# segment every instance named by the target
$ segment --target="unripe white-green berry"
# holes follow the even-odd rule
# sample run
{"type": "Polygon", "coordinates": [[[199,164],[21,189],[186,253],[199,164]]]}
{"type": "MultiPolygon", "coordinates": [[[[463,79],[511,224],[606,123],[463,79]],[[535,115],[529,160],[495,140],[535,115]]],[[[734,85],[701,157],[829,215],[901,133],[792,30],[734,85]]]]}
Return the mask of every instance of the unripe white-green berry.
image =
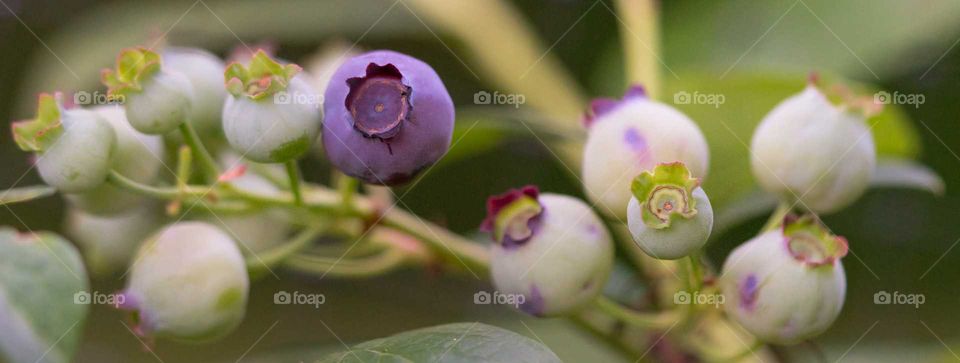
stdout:
{"type": "Polygon", "coordinates": [[[535,316],[556,316],[570,313],[582,307],[599,295],[613,266],[613,243],[603,223],[590,207],[580,200],[568,196],[553,194],[538,194],[535,187],[526,187],[521,190],[513,190],[503,195],[488,200],[488,217],[484,224],[484,229],[491,231],[496,242],[492,247],[491,258],[491,272],[494,285],[500,294],[514,294],[520,303],[520,309],[535,316]]]}
{"type": "Polygon", "coordinates": [[[181,222],[163,229],[143,244],[136,257],[125,292],[125,308],[135,310],[139,324],[136,331],[143,334],[191,342],[209,341],[222,337],[235,329],[244,317],[249,286],[249,282],[244,260],[234,241],[226,233],[211,225],[200,222],[181,222]]]}
{"type": "MultiPolygon", "coordinates": [[[[266,209],[247,214],[233,214],[211,217],[207,220],[213,224],[221,227],[231,235],[238,239],[238,243],[242,244],[241,251],[246,254],[263,252],[285,241],[292,229],[290,213],[280,209],[266,209]]],[[[242,160],[231,150],[221,155],[222,165],[227,169],[242,167],[246,169],[242,175],[230,180],[233,187],[248,192],[272,196],[282,195],[280,189],[257,172],[267,172],[281,175],[285,175],[280,165],[272,164],[254,164],[246,160],[242,160]]]]}
{"type": "Polygon", "coordinates": [[[659,164],[652,172],[644,172],[635,179],[632,186],[633,195],[628,205],[627,217],[629,229],[637,245],[646,253],[654,258],[672,260],[687,256],[702,248],[706,243],[712,230],[713,220],[713,211],[709,200],[696,179],[692,179],[682,163],[659,164]]]}
{"type": "Polygon", "coordinates": [[[165,134],[177,128],[190,115],[194,93],[190,80],[185,75],[163,66],[159,54],[144,48],[124,49],[118,57],[116,70],[108,69],[102,72],[102,81],[109,89],[110,95],[117,97],[123,102],[128,120],[135,129],[145,134],[165,134]]]}
{"type": "MultiPolygon", "coordinates": [[[[112,127],[117,137],[116,151],[111,163],[111,169],[134,181],[148,184],[156,178],[163,163],[161,159],[163,155],[163,140],[158,136],[143,134],[133,129],[126,118],[124,109],[118,105],[102,105],[89,109],[104,118],[112,127]]],[[[76,194],[67,194],[66,198],[74,205],[89,213],[106,216],[120,213],[142,205],[145,200],[142,196],[117,188],[107,182],[90,191],[76,194]]]]}
{"type": "Polygon", "coordinates": [[[227,93],[223,85],[223,80],[222,76],[225,64],[219,57],[205,50],[196,48],[188,48],[170,47],[163,50],[161,54],[163,61],[164,67],[182,74],[190,81],[193,91],[193,96],[190,112],[187,117],[187,121],[192,123],[197,130],[202,134],[217,132],[221,127],[221,114],[227,93]]]}
{"type": "Polygon", "coordinates": [[[78,244],[88,268],[93,275],[100,276],[106,276],[125,269],[129,266],[137,249],[143,241],[160,227],[161,217],[152,209],[150,205],[117,215],[106,217],[94,215],[79,209],[71,208],[67,214],[65,230],[72,240],[78,244]]]}
{"type": "Polygon", "coordinates": [[[180,73],[169,71],[160,71],[144,82],[142,92],[127,94],[124,103],[130,124],[139,131],[148,134],[163,134],[175,130],[180,124],[186,120],[191,109],[192,87],[188,79],[180,73]]]}
{"type": "Polygon", "coordinates": [[[117,137],[109,124],[97,113],[81,109],[64,109],[59,102],[59,95],[41,94],[39,98],[37,115],[35,119],[13,123],[12,129],[16,143],[22,150],[38,152],[36,166],[43,181],[64,193],[87,192],[101,185],[105,182],[115,150],[117,137]]]}
{"type": "Polygon", "coordinates": [[[296,159],[308,151],[319,133],[321,122],[321,112],[319,108],[321,96],[300,73],[300,68],[295,65],[280,65],[260,51],[254,56],[248,69],[236,63],[230,65],[225,74],[229,94],[223,110],[223,126],[225,135],[231,146],[246,157],[257,162],[278,163],[296,159]]]}
{"type": "Polygon", "coordinates": [[[831,326],[841,311],[845,299],[846,281],[841,259],[847,253],[847,243],[843,238],[831,235],[809,215],[798,220],[789,216],[782,229],[764,233],[736,248],[726,260],[720,282],[725,299],[725,312],[748,331],[763,341],[780,344],[794,344],[822,333],[831,326]]]}
{"type": "Polygon", "coordinates": [[[597,100],[593,102],[593,114],[588,119],[589,134],[584,148],[583,171],[583,181],[588,197],[599,205],[600,212],[620,218],[625,217],[630,196],[630,182],[636,176],[660,163],[679,161],[684,163],[694,177],[701,178],[706,177],[709,161],[709,152],[705,138],[695,123],[688,117],[671,106],[651,100],[644,95],[642,89],[632,88],[621,101],[597,100]]]}
{"type": "Polygon", "coordinates": [[[755,132],[752,141],[752,170],[759,184],[766,190],[792,202],[798,198],[804,207],[819,213],[834,212],[854,202],[867,188],[876,164],[876,152],[873,139],[862,115],[833,104],[811,83],[800,93],[785,100],[775,107],[762,121],[755,132]]]}

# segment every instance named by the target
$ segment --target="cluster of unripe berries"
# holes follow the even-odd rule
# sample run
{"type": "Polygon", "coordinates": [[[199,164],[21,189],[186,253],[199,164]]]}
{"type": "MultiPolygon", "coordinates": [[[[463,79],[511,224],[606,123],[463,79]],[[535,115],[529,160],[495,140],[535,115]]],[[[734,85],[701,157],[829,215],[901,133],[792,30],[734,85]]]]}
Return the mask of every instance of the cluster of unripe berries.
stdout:
{"type": "MultiPolygon", "coordinates": [[[[763,341],[790,344],[815,336],[828,328],[840,313],[846,288],[845,276],[840,260],[847,252],[847,241],[830,233],[813,213],[829,213],[849,205],[863,193],[872,174],[876,155],[864,114],[831,103],[812,81],[802,92],[783,101],[768,114],[756,130],[752,144],[753,172],[761,187],[780,197],[782,202],[812,213],[799,218],[791,215],[736,249],[728,258],[719,277],[719,290],[725,297],[727,314],[763,341]]],[[[589,129],[583,159],[583,181],[586,194],[599,212],[627,224],[637,247],[652,258],[674,260],[694,255],[705,246],[713,226],[713,211],[707,194],[700,186],[709,166],[707,141],[693,121],[675,108],[648,98],[642,88],[634,87],[620,100],[601,99],[594,101],[585,121],[589,129]]],[[[524,294],[526,303],[521,309],[537,316],[564,315],[575,311],[598,296],[613,264],[613,243],[598,215],[584,202],[572,197],[540,193],[535,187],[526,187],[489,198],[484,229],[493,233],[492,282],[501,293],[524,294]]]]}
{"type": "MultiPolygon", "coordinates": [[[[324,153],[341,172],[371,184],[394,185],[405,183],[439,159],[449,147],[454,123],[454,105],[439,76],[425,63],[406,55],[390,51],[374,51],[342,61],[322,95],[313,78],[296,65],[279,61],[260,51],[229,64],[202,49],[170,48],[157,52],[142,47],[122,50],[113,69],[103,70],[102,80],[112,98],[123,103],[84,108],[62,104],[60,95],[40,94],[36,119],[13,123],[14,139],[23,150],[37,153],[36,166],[43,181],[63,193],[73,207],[68,219],[68,231],[78,239],[94,272],[110,272],[131,263],[123,307],[134,312],[138,333],[180,340],[200,341],[218,338],[233,330],[243,318],[250,281],[242,251],[261,251],[267,241],[280,241],[289,230],[290,220],[282,211],[260,211],[256,215],[215,217],[227,228],[216,228],[211,218],[159,226],[163,219],[143,207],[152,203],[107,181],[111,176],[149,184],[160,178],[165,142],[189,141],[193,138],[222,135],[231,149],[216,150],[225,169],[245,159],[271,173],[274,164],[295,162],[316,145],[321,132],[324,153]],[[145,241],[138,248],[130,240],[145,241]]],[[[213,183],[228,182],[233,189],[269,194],[280,192],[258,172],[206,180],[213,183]]]]}
{"type": "MultiPolygon", "coordinates": [[[[40,95],[37,117],[12,126],[19,147],[38,154],[37,167],[43,180],[63,193],[78,210],[70,219],[75,234],[99,240],[88,244],[105,251],[99,264],[123,263],[134,251],[119,240],[99,237],[96,231],[122,219],[127,230],[112,228],[125,238],[145,239],[133,259],[124,308],[135,312],[141,333],[191,341],[215,339],[233,330],[243,318],[250,283],[239,243],[232,235],[204,221],[177,222],[145,237],[143,231],[158,222],[148,213],[131,212],[145,201],[106,182],[111,173],[145,184],[158,179],[164,139],[179,128],[186,140],[194,133],[221,133],[233,151],[220,152],[229,166],[241,158],[264,164],[296,162],[320,140],[326,156],[342,172],[370,184],[395,185],[405,183],[443,156],[450,144],[454,121],[454,105],[441,80],[428,64],[392,51],[374,51],[345,60],[333,74],[323,94],[299,66],[274,59],[261,51],[230,65],[203,50],[170,48],[160,52],[140,48],[123,50],[114,69],[103,71],[103,81],[111,95],[123,96],[123,106],[64,107],[54,95],[40,95]]],[[[627,225],[638,248],[655,259],[674,260],[697,254],[707,242],[713,227],[713,209],[701,182],[708,172],[709,152],[705,137],[690,118],[669,105],[652,100],[637,86],[620,100],[596,99],[585,120],[589,130],[583,158],[583,181],[586,194],[600,213],[627,225]]],[[[526,296],[522,310],[537,316],[564,315],[583,307],[600,294],[613,267],[614,244],[601,217],[585,202],[569,196],[545,193],[530,185],[489,199],[483,229],[492,233],[491,275],[500,292],[526,296]]],[[[727,314],[765,342],[792,343],[817,334],[829,327],[844,304],[845,278],[840,260],[847,251],[846,241],[829,233],[814,216],[790,217],[734,250],[719,276],[727,314]]],[[[862,116],[832,104],[813,84],[774,108],[757,128],[752,142],[754,176],[765,190],[814,213],[830,213],[852,203],[865,189],[875,164],[875,150],[862,116]]],[[[230,181],[235,188],[275,194],[278,188],[255,175],[230,181]]],[[[271,227],[288,224],[284,213],[268,213],[271,227]]],[[[256,224],[242,216],[231,216],[237,229],[256,224]]],[[[268,230],[285,234],[286,228],[251,228],[249,235],[268,230]]],[[[279,239],[265,234],[253,240],[279,239]]]]}

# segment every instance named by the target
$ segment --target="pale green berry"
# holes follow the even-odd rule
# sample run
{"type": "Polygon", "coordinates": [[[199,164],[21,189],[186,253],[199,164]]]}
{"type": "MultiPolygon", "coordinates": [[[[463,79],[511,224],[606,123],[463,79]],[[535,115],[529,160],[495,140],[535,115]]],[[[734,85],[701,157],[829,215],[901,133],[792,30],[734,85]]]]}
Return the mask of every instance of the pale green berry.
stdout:
{"type": "Polygon", "coordinates": [[[492,232],[495,243],[491,248],[491,271],[493,283],[499,294],[511,294],[517,299],[523,297],[519,309],[536,316],[554,316],[568,314],[582,307],[599,295],[612,269],[614,252],[611,238],[601,220],[588,205],[577,199],[567,196],[547,193],[540,195],[534,186],[517,189],[488,200],[488,216],[484,223],[484,229],[492,232]]]}
{"type": "MultiPolygon", "coordinates": [[[[287,211],[280,209],[267,209],[243,214],[229,214],[207,217],[209,222],[220,227],[236,238],[238,243],[242,245],[241,250],[246,254],[263,252],[284,242],[292,230],[291,217],[287,211]]],[[[245,168],[245,173],[229,181],[236,188],[247,192],[276,197],[282,195],[280,189],[259,173],[269,173],[286,177],[283,169],[280,165],[272,164],[258,164],[242,159],[232,151],[228,151],[219,156],[225,169],[245,168]]]]}
{"type": "MultiPolygon", "coordinates": [[[[142,134],[134,129],[129,123],[126,118],[124,109],[118,105],[102,105],[89,109],[98,114],[111,125],[117,137],[116,151],[111,163],[111,169],[134,181],[149,184],[156,178],[163,164],[163,140],[158,136],[142,134]]],[[[82,193],[64,195],[71,203],[89,213],[106,216],[119,214],[142,205],[147,198],[140,195],[120,189],[109,183],[105,183],[90,191],[82,193]]]]}
{"type": "Polygon", "coordinates": [[[16,122],[11,126],[16,143],[23,151],[33,151],[39,153],[36,166],[40,175],[44,182],[64,193],[88,192],[105,183],[115,149],[117,136],[109,124],[97,113],[82,109],[64,109],[60,104],[59,95],[40,94],[36,119],[16,122]]]}
{"type": "Polygon", "coordinates": [[[811,216],[798,219],[788,216],[782,229],[763,233],[735,249],[726,260],[720,282],[725,299],[725,312],[748,331],[763,341],[780,344],[794,344],[818,335],[828,329],[839,315],[845,300],[846,280],[843,267],[840,260],[847,252],[847,242],[841,237],[833,236],[811,216]]]}
{"type": "Polygon", "coordinates": [[[123,308],[135,310],[138,323],[136,329],[143,334],[191,342],[202,342],[218,339],[234,330],[244,318],[249,286],[249,281],[243,257],[231,237],[211,224],[199,222],[180,222],[163,229],[145,242],[136,255],[125,292],[126,304],[123,308]]]}
{"type": "Polygon", "coordinates": [[[583,181],[586,193],[602,213],[621,218],[626,216],[628,203],[630,199],[630,181],[644,171],[652,170],[659,163],[679,161],[684,163],[694,177],[701,178],[706,177],[709,161],[709,152],[705,138],[695,123],[688,117],[674,108],[647,98],[640,89],[633,87],[621,101],[597,100],[593,102],[593,113],[588,119],[589,134],[584,147],[583,172],[583,181]]]}
{"type": "Polygon", "coordinates": [[[225,135],[231,146],[245,157],[258,162],[277,163],[293,160],[303,155],[317,139],[321,123],[321,95],[312,87],[296,65],[280,65],[261,51],[252,58],[248,67],[235,63],[228,66],[225,76],[229,95],[223,110],[223,127],[225,135]]]}
{"type": "Polygon", "coordinates": [[[854,202],[867,188],[876,164],[876,152],[873,139],[862,114],[834,105],[811,83],[802,92],[783,101],[767,114],[754,133],[751,146],[752,152],[751,163],[754,176],[764,189],[789,201],[800,199],[802,206],[818,213],[828,213],[836,211],[854,202]]]}
{"type": "Polygon", "coordinates": [[[693,179],[682,163],[659,164],[652,172],[644,172],[635,179],[632,186],[633,196],[629,202],[627,216],[629,229],[637,245],[646,253],[654,258],[672,260],[687,256],[701,249],[706,243],[712,230],[713,220],[713,212],[710,202],[697,179],[693,179]]]}
{"type": "Polygon", "coordinates": [[[190,81],[193,91],[193,96],[190,112],[187,117],[187,121],[192,123],[198,132],[202,134],[219,133],[221,126],[221,114],[227,93],[223,86],[222,74],[225,67],[224,62],[217,56],[203,49],[193,48],[168,47],[162,51],[161,56],[165,67],[182,74],[190,81]]]}
{"type": "Polygon", "coordinates": [[[150,203],[140,208],[129,210],[122,214],[107,217],[94,215],[79,209],[71,208],[67,213],[65,231],[80,248],[87,267],[93,275],[103,277],[122,271],[129,267],[138,248],[143,241],[160,227],[161,218],[150,203]]]}
{"type": "Polygon", "coordinates": [[[124,49],[118,57],[116,70],[103,70],[102,81],[108,87],[111,95],[122,101],[126,110],[128,120],[135,129],[145,134],[164,134],[174,130],[190,115],[194,93],[190,80],[183,74],[164,67],[159,54],[144,48],[124,49]]]}

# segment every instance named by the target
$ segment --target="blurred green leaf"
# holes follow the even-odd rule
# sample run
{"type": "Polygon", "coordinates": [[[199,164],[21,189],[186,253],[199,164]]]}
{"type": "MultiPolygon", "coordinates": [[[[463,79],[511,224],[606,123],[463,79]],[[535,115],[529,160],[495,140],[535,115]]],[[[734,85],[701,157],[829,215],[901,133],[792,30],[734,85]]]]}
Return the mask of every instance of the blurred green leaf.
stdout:
{"type": "Polygon", "coordinates": [[[36,185],[38,186],[33,186],[14,188],[3,191],[0,191],[0,206],[10,204],[24,202],[53,195],[56,191],[55,188],[45,185],[36,185]]]}
{"type": "Polygon", "coordinates": [[[34,234],[22,234],[11,228],[1,227],[0,232],[0,324],[3,328],[0,337],[0,361],[19,362],[70,362],[77,348],[83,331],[82,324],[86,317],[88,305],[75,302],[76,294],[84,292],[88,289],[87,277],[78,252],[71,244],[56,234],[45,232],[34,234]]]}
{"type": "Polygon", "coordinates": [[[348,351],[328,356],[320,362],[366,362],[370,361],[385,362],[560,362],[559,358],[544,345],[534,340],[503,329],[480,323],[456,323],[415,330],[380,339],[374,340],[354,346],[348,351]]]}
{"type": "MultiPolygon", "coordinates": [[[[704,104],[674,104],[678,108],[698,123],[707,138],[711,154],[710,172],[705,181],[704,189],[710,192],[712,204],[718,209],[753,189],[755,185],[750,167],[750,154],[749,147],[753,131],[762,118],[776,105],[784,99],[801,91],[805,85],[806,77],[796,74],[739,74],[720,80],[714,75],[692,72],[682,72],[682,79],[668,79],[664,101],[673,105],[673,98],[679,92],[722,95],[724,103],[718,105],[704,104]]],[[[919,153],[920,144],[916,132],[903,112],[895,105],[887,105],[880,114],[869,120],[870,125],[876,123],[872,130],[879,156],[913,158],[919,153]]],[[[827,81],[822,84],[830,85],[835,82],[827,81]]]]}
{"type": "Polygon", "coordinates": [[[789,68],[802,72],[827,70],[871,80],[911,69],[923,72],[934,64],[956,39],[954,34],[960,27],[960,2],[949,0],[927,0],[920,5],[914,2],[895,0],[791,0],[769,1],[734,0],[730,1],[696,1],[670,2],[663,21],[664,46],[668,65],[672,67],[708,66],[715,70],[715,77],[728,72],[763,69],[768,70],[789,68]],[[924,46],[931,47],[929,52],[915,51],[924,46]]]}
{"type": "Polygon", "coordinates": [[[900,159],[880,159],[871,182],[871,188],[906,188],[926,191],[938,195],[942,195],[945,191],[945,184],[941,177],[932,170],[926,166],[913,161],[900,159]]]}

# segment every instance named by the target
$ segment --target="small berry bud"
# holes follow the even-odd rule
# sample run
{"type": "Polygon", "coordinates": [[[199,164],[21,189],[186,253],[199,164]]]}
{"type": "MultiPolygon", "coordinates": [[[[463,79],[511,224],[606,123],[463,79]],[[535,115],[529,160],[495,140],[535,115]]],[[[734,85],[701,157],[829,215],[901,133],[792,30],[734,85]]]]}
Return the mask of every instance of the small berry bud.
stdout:
{"type": "Polygon", "coordinates": [[[230,145],[245,157],[258,162],[269,163],[280,163],[297,159],[310,149],[320,130],[321,114],[319,109],[320,95],[304,77],[299,66],[292,64],[283,65],[275,61],[261,50],[256,53],[246,67],[238,63],[231,63],[224,74],[229,95],[223,110],[223,128],[230,145]]]}
{"type": "Polygon", "coordinates": [[[132,263],[134,255],[141,242],[155,232],[160,225],[161,218],[151,208],[153,204],[147,203],[146,207],[127,211],[122,214],[104,217],[91,214],[79,209],[71,208],[67,214],[65,231],[80,248],[87,267],[94,276],[104,277],[125,269],[132,263]]]}
{"type": "Polygon", "coordinates": [[[705,192],[699,186],[699,180],[690,177],[690,173],[681,162],[656,165],[653,171],[645,171],[634,179],[632,186],[633,196],[629,202],[627,214],[629,228],[637,245],[646,253],[654,258],[671,260],[687,256],[703,247],[709,237],[713,222],[713,211],[705,192]]]}
{"type": "Polygon", "coordinates": [[[193,91],[193,96],[190,112],[187,117],[187,122],[191,122],[199,133],[203,134],[218,133],[222,126],[221,115],[227,94],[223,84],[222,73],[226,66],[221,59],[205,50],[196,48],[186,48],[170,47],[163,50],[161,55],[164,66],[173,71],[178,72],[185,76],[191,84],[193,91]]]}
{"type": "Polygon", "coordinates": [[[782,229],[764,233],[736,248],[729,256],[724,265],[721,280],[721,288],[726,299],[725,311],[748,331],[764,341],[781,344],[793,344],[818,335],[830,327],[840,313],[845,299],[846,281],[843,267],[840,260],[847,252],[847,243],[843,238],[832,235],[810,215],[798,219],[791,216],[786,218],[782,229]]]}
{"type": "Polygon", "coordinates": [[[867,188],[876,163],[876,153],[873,140],[867,127],[863,115],[834,105],[811,83],[802,92],[783,101],[767,114],[756,130],[752,140],[752,170],[759,184],[766,190],[786,200],[795,200],[799,197],[804,207],[818,213],[827,213],[839,210],[855,201],[867,188]]]}
{"type": "Polygon", "coordinates": [[[118,57],[116,70],[106,69],[102,71],[102,83],[108,87],[110,96],[123,100],[129,122],[137,130],[146,134],[165,134],[175,129],[187,118],[191,111],[191,101],[195,93],[187,76],[162,66],[161,57],[153,51],[143,48],[130,48],[122,51],[118,57]]]}
{"type": "MultiPolygon", "coordinates": [[[[104,119],[113,129],[117,138],[116,151],[110,166],[115,171],[132,180],[144,183],[151,183],[157,176],[162,165],[163,147],[163,141],[159,136],[142,134],[134,129],[127,120],[124,109],[118,105],[101,105],[89,109],[104,119]]],[[[85,193],[69,194],[65,196],[73,205],[89,213],[103,216],[114,215],[124,212],[142,205],[145,198],[139,195],[118,188],[109,183],[105,183],[85,193]]]]}
{"type": "Polygon", "coordinates": [[[36,119],[12,123],[12,130],[16,142],[22,150],[38,152],[39,156],[36,166],[44,182],[65,193],[76,193],[90,191],[103,184],[106,179],[117,142],[115,133],[109,124],[95,112],[81,109],[64,109],[60,104],[59,95],[40,94],[36,119]]]}
{"type": "Polygon", "coordinates": [[[125,303],[121,308],[134,310],[138,325],[135,330],[144,334],[184,341],[199,342],[215,340],[234,330],[242,320],[245,313],[249,282],[244,260],[234,241],[226,234],[217,228],[203,222],[181,222],[167,227],[142,245],[134,261],[130,278],[124,291],[125,303]]]}
{"type": "Polygon", "coordinates": [[[627,215],[627,205],[630,200],[630,181],[642,172],[651,170],[659,163],[679,161],[684,163],[694,177],[701,178],[706,176],[708,165],[708,148],[705,138],[695,123],[685,115],[670,106],[648,99],[640,87],[634,87],[620,100],[599,99],[592,102],[592,112],[586,118],[589,132],[584,151],[583,168],[583,180],[587,194],[591,200],[600,205],[601,212],[620,218],[627,215]]]}
{"type": "Polygon", "coordinates": [[[454,122],[454,110],[452,101],[437,73],[427,64],[410,56],[390,51],[374,51],[350,59],[342,64],[332,77],[325,93],[324,104],[325,115],[323,145],[333,165],[346,174],[372,184],[395,185],[405,183],[443,156],[450,145],[454,122]]]}
{"type": "Polygon", "coordinates": [[[540,194],[535,186],[528,186],[518,190],[512,190],[500,196],[491,197],[487,203],[488,214],[481,229],[491,232],[495,243],[492,247],[491,272],[494,285],[500,293],[524,296],[520,309],[534,316],[551,316],[567,314],[585,305],[600,293],[612,268],[613,262],[613,246],[611,238],[599,217],[584,202],[568,196],[553,194],[540,194]]]}

